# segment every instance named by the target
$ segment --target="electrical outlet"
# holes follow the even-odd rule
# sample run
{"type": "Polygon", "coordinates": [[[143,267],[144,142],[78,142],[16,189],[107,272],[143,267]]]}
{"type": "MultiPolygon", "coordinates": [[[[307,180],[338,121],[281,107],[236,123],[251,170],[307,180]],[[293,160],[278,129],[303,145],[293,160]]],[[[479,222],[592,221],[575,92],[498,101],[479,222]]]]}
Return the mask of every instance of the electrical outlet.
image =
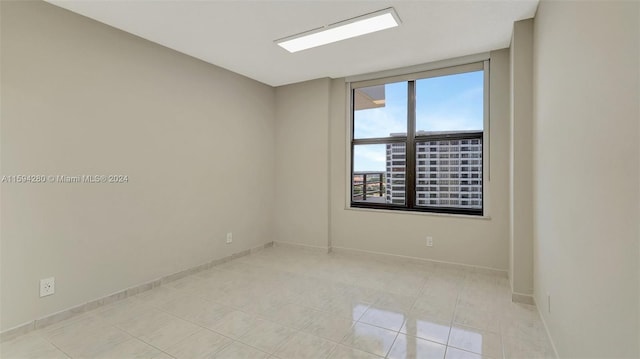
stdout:
{"type": "Polygon", "coordinates": [[[428,247],[432,247],[433,245],[433,237],[429,236],[427,236],[426,239],[426,244],[428,247]]]}
{"type": "Polygon", "coordinates": [[[40,297],[42,297],[54,294],[55,290],[55,280],[54,276],[49,278],[43,279],[40,280],[40,297]]]}
{"type": "Polygon", "coordinates": [[[226,236],[226,243],[228,244],[232,243],[233,240],[232,236],[232,232],[228,232],[226,236]]]}

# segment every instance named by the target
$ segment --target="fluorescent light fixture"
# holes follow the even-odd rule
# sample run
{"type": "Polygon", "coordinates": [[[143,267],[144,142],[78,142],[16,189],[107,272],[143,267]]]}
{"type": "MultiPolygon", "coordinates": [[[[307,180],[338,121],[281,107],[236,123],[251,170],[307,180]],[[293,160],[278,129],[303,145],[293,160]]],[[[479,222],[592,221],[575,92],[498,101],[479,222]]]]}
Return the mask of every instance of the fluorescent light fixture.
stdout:
{"type": "Polygon", "coordinates": [[[400,20],[397,14],[393,8],[389,8],[360,16],[299,34],[274,41],[280,46],[292,53],[363,35],[399,26],[400,20]]]}

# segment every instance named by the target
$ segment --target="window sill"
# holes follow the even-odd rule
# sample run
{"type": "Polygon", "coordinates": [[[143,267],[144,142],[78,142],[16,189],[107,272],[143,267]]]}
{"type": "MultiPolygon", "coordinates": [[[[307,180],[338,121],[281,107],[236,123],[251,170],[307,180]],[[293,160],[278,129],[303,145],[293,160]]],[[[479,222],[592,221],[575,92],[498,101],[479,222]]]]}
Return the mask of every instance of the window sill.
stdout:
{"type": "Polygon", "coordinates": [[[410,211],[393,210],[383,209],[379,209],[356,207],[346,206],[344,210],[360,211],[378,213],[392,214],[413,215],[423,216],[440,217],[444,217],[464,219],[475,220],[492,220],[491,216],[485,215],[479,216],[475,215],[459,214],[442,213],[432,212],[410,211]]]}

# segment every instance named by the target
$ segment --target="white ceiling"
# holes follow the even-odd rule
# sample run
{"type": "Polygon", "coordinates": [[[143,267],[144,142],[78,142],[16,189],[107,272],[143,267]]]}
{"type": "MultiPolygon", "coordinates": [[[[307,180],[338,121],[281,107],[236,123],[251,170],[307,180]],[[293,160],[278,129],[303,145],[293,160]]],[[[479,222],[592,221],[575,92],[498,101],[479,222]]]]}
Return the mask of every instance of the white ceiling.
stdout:
{"type": "Polygon", "coordinates": [[[125,1],[85,0],[48,0],[54,4],[157,43],[267,84],[276,86],[324,77],[343,77],[409,66],[509,47],[513,21],[534,17],[538,0],[392,1],[186,1],[182,0],[166,1],[147,0],[125,1]],[[399,27],[292,54],[276,45],[274,40],[378,10],[394,6],[402,22],[399,27]]]}

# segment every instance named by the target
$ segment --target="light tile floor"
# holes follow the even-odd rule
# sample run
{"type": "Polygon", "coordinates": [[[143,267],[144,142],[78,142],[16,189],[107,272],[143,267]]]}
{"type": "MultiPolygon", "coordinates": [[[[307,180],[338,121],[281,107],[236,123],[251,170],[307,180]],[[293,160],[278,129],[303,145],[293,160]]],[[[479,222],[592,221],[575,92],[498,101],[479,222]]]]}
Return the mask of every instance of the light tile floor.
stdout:
{"type": "Polygon", "coordinates": [[[238,259],[19,337],[1,344],[1,358],[274,358],[287,359],[324,358],[514,358],[551,358],[553,353],[535,307],[511,302],[507,279],[499,276],[431,263],[416,263],[394,258],[384,258],[338,253],[326,254],[288,247],[274,247],[238,259]]]}

